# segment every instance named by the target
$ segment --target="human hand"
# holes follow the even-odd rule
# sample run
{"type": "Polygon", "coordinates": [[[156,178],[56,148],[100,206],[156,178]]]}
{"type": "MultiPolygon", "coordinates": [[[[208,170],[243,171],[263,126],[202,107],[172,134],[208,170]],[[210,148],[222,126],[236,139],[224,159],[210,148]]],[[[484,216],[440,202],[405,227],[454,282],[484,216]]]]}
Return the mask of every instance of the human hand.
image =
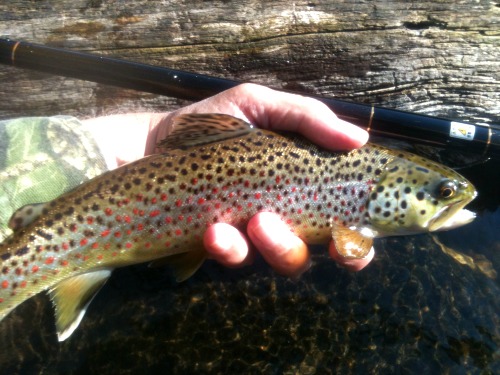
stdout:
{"type": "MultiPolygon", "coordinates": [[[[273,130],[284,130],[298,132],[320,146],[333,150],[344,150],[360,147],[367,141],[368,135],[364,130],[339,119],[323,104],[316,100],[292,94],[283,93],[253,84],[244,84],[207,99],[182,108],[169,114],[159,116],[149,138],[155,141],[148,142],[146,154],[154,152],[153,146],[168,135],[173,118],[181,114],[192,113],[224,113],[240,118],[261,128],[273,130]]],[[[298,276],[310,266],[308,247],[299,237],[295,236],[276,213],[262,212],[255,215],[249,222],[247,228],[248,238],[269,264],[278,272],[285,275],[298,276]]],[[[249,244],[244,234],[228,224],[218,223],[208,228],[204,236],[204,245],[211,257],[226,266],[234,267],[249,263],[253,257],[249,249],[249,244]]],[[[374,254],[373,249],[365,259],[346,259],[339,255],[332,242],[329,248],[330,256],[341,265],[350,270],[355,271],[362,269],[370,262],[374,254]]]]}

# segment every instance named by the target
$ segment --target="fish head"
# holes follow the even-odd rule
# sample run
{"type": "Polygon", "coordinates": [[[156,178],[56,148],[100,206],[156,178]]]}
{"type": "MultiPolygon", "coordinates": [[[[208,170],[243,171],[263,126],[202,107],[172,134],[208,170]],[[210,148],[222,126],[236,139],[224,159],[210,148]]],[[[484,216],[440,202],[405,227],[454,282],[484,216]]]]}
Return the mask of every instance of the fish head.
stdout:
{"type": "Polygon", "coordinates": [[[367,213],[372,229],[380,236],[401,235],[451,229],[471,222],[474,218],[475,214],[463,208],[478,195],[473,185],[465,178],[453,170],[430,160],[409,153],[399,153],[398,157],[387,163],[385,168],[376,184],[372,190],[367,203],[367,213]]]}

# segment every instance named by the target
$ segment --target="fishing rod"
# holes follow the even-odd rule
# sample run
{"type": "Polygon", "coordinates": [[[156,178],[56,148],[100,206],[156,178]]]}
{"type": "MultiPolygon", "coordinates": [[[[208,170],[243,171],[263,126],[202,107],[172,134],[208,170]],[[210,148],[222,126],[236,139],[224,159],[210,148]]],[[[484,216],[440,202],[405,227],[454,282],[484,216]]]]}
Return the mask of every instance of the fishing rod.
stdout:
{"type": "MultiPolygon", "coordinates": [[[[242,82],[199,74],[86,53],[0,38],[0,63],[13,66],[110,85],[189,100],[198,101],[236,86],[242,82]]],[[[323,97],[311,96],[323,102],[340,118],[364,128],[372,135],[408,140],[430,145],[475,152],[485,157],[500,159],[500,125],[484,125],[465,123],[442,118],[323,97]]]]}

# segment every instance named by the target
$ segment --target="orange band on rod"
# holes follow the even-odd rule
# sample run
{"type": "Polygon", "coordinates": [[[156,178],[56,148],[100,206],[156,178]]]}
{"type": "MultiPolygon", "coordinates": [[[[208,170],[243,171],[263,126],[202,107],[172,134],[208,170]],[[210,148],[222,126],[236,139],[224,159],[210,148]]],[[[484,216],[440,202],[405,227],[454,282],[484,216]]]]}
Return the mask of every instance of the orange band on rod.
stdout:
{"type": "Polygon", "coordinates": [[[12,65],[15,65],[15,54],[16,50],[20,43],[18,40],[13,47],[12,50],[11,57],[11,61],[12,65]]]}
{"type": "Polygon", "coordinates": [[[366,132],[370,132],[372,124],[372,122],[374,115],[375,109],[374,105],[371,106],[371,110],[368,126],[366,130],[368,131],[366,132]]]}

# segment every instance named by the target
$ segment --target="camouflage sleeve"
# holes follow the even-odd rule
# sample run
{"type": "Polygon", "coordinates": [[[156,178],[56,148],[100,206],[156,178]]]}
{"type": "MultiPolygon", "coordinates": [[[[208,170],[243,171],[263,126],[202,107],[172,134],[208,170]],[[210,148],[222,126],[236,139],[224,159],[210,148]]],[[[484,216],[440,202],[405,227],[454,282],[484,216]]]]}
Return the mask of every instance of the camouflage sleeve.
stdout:
{"type": "Polygon", "coordinates": [[[45,202],[51,200],[87,180],[102,173],[108,169],[103,156],[92,137],[77,118],[65,116],[53,117],[31,117],[0,121],[0,242],[11,232],[7,225],[10,218],[17,209],[27,204],[45,202]]]}

